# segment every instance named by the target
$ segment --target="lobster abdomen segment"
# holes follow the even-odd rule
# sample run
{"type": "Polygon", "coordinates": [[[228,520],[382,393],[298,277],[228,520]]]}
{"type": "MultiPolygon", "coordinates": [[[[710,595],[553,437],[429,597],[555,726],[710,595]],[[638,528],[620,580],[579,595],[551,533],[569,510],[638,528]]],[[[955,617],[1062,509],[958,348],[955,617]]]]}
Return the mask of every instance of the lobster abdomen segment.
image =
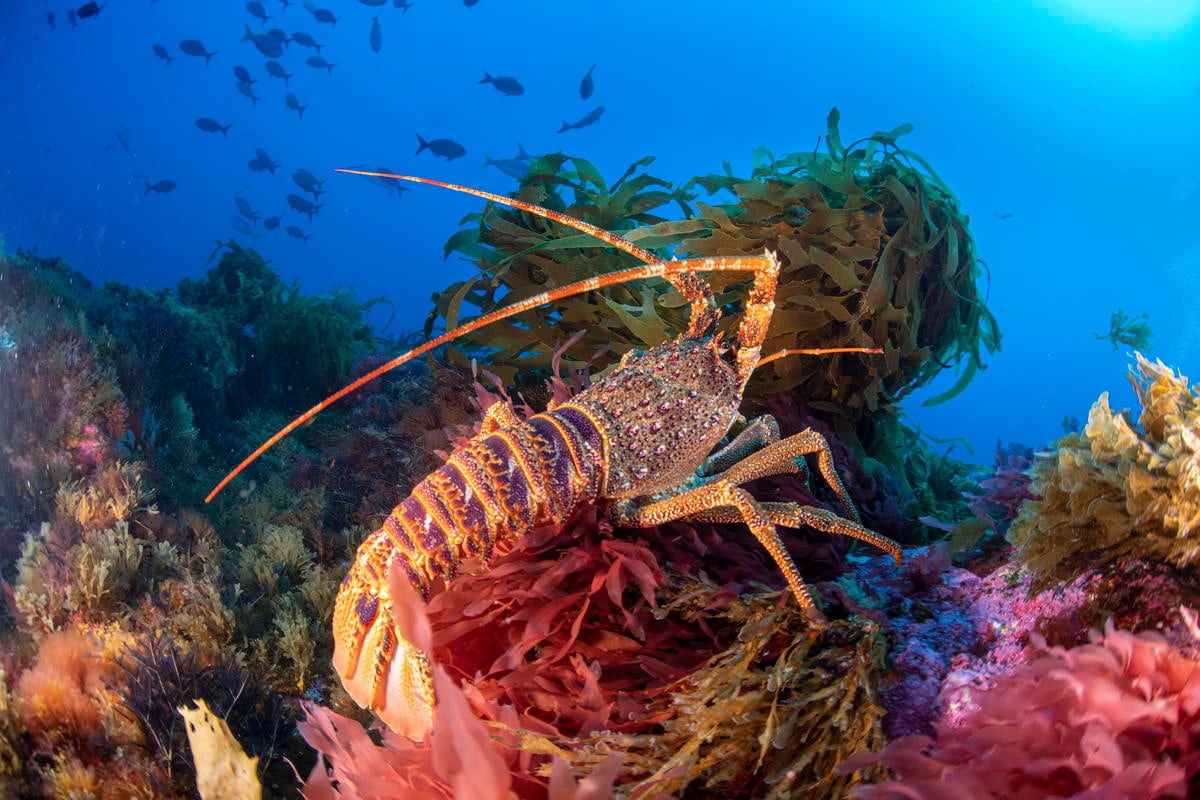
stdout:
{"type": "Polygon", "coordinates": [[[362,706],[373,708],[392,729],[420,739],[432,721],[432,680],[423,650],[403,637],[396,627],[389,573],[392,566],[422,600],[437,586],[452,577],[462,556],[488,559],[497,544],[512,544],[532,527],[564,520],[580,503],[595,499],[604,480],[604,439],[588,415],[578,408],[563,407],[475,438],[454,452],[447,462],[415,487],[411,495],[395,507],[382,526],[362,543],[339,591],[334,612],[334,664],[348,693],[362,706]]]}

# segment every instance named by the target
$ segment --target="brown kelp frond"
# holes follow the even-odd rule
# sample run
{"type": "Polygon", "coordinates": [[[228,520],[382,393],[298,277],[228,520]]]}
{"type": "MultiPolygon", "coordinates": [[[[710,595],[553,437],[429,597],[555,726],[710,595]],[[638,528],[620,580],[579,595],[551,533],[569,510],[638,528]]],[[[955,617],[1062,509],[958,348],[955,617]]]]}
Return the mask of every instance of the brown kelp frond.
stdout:
{"type": "Polygon", "coordinates": [[[1070,580],[1088,569],[1139,557],[1187,569],[1200,560],[1200,397],[1185,377],[1159,362],[1152,363],[1139,353],[1129,375],[1142,407],[1136,427],[1125,412],[1112,412],[1105,392],[1093,406],[1082,435],[1073,433],[1057,441],[1054,451],[1040,456],[1033,468],[1032,492],[1041,498],[1025,503],[1009,531],[1009,540],[1018,547],[1020,558],[1034,575],[1034,592],[1056,581],[1070,580]]]}
{"type": "MultiPolygon", "coordinates": [[[[777,156],[758,150],[750,178],[728,174],[701,176],[677,189],[643,171],[651,160],[639,161],[610,189],[587,161],[556,155],[535,160],[516,196],[607,228],[665,258],[777,252],[782,262],[777,306],[763,350],[880,347],[884,354],[868,361],[860,355],[780,359],[756,374],[747,391],[751,398],[798,387],[818,409],[853,422],[925,384],[948,365],[961,368],[959,383],[934,401],[946,399],[961,390],[1001,339],[986,303],[972,237],[957,199],[920,157],[895,143],[911,126],[874,134],[846,148],[841,145],[836,108],[828,119],[827,150],[777,156]],[[727,199],[714,205],[693,204],[694,185],[727,199]],[[687,218],[669,221],[658,211],[675,200],[687,218]]],[[[453,235],[446,248],[475,260],[483,275],[438,293],[427,333],[439,316],[450,326],[536,292],[623,267],[629,259],[598,242],[522,212],[491,206],[466,220],[475,226],[453,235]]],[[[463,350],[488,356],[490,368],[510,383],[531,372],[545,374],[554,348],[534,332],[550,324],[566,338],[584,331],[567,352],[568,358],[584,362],[603,346],[611,347],[600,368],[627,352],[667,340],[686,328],[688,305],[665,281],[644,281],[573,298],[499,322],[463,350]]],[[[726,331],[739,325],[745,282],[739,275],[711,277],[726,331]]],[[[452,350],[450,360],[466,361],[452,350]]]]}

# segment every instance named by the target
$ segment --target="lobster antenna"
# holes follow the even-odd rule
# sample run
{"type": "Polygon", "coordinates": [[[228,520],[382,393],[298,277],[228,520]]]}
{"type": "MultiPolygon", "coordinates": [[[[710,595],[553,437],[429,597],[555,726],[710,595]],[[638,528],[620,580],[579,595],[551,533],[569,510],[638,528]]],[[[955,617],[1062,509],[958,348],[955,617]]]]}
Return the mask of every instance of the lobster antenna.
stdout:
{"type": "Polygon", "coordinates": [[[501,320],[548,303],[633,280],[656,278],[670,279],[681,274],[701,272],[756,272],[758,259],[751,257],[711,257],[668,262],[660,261],[585,279],[517,301],[511,305],[469,321],[403,354],[362,376],[326,398],[293,420],[273,435],[223,478],[205,498],[205,502],[211,502],[228,483],[273,446],[336,401],[389,371],[442,345],[501,320]]]}
{"type": "Polygon", "coordinates": [[[835,347],[833,348],[814,348],[784,349],[763,358],[758,361],[756,369],[772,361],[795,355],[824,355],[840,353],[882,354],[884,349],[876,347],[869,348],[865,347],[835,347]]]}
{"type": "Polygon", "coordinates": [[[365,176],[408,181],[431,185],[471,195],[537,215],[549,219],[587,234],[636,258],[646,264],[661,262],[660,258],[650,251],[602,228],[559,212],[529,203],[475,188],[422,177],[345,168],[335,168],[335,172],[365,176]]]}

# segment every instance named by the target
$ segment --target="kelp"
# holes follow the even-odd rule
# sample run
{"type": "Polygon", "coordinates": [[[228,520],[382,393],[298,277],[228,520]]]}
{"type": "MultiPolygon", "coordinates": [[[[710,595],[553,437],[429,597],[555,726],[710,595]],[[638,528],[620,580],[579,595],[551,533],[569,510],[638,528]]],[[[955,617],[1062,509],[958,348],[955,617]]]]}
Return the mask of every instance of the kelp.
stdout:
{"type": "Polygon", "coordinates": [[[1041,454],[1034,465],[1031,490],[1037,498],[1023,504],[1007,536],[1018,549],[1019,558],[1034,575],[1032,590],[1037,592],[1054,582],[1071,580],[1085,571],[1138,558],[1167,564],[1191,574],[1200,558],[1200,394],[1185,378],[1160,362],[1152,363],[1138,353],[1129,377],[1142,406],[1136,427],[1125,412],[1112,412],[1105,392],[1093,405],[1083,434],[1072,433],[1058,440],[1052,453],[1041,454]]]}
{"type": "MultiPolygon", "coordinates": [[[[639,159],[611,187],[585,159],[555,154],[534,160],[515,197],[575,216],[620,234],[664,258],[759,254],[769,248],[781,258],[781,275],[764,354],[787,348],[880,347],[879,356],[854,354],[777,360],[757,373],[746,391],[749,398],[797,388],[814,408],[843,421],[838,432],[848,432],[860,419],[891,405],[950,366],[959,368],[959,381],[930,404],[957,395],[1000,343],[998,326],[986,306],[972,237],[957,199],[923,159],[895,143],[911,126],[874,134],[843,147],[836,108],[829,115],[825,150],[775,156],[765,150],[756,151],[751,177],[707,174],[676,188],[644,171],[654,159],[639,159]],[[698,189],[733,200],[708,204],[695,202],[698,189]],[[666,218],[672,202],[685,214],[681,220],[666,218]]],[[[583,331],[567,350],[567,358],[583,364],[603,346],[611,349],[597,363],[603,368],[631,349],[642,349],[676,336],[686,327],[688,306],[668,282],[653,279],[570,298],[493,325],[449,354],[453,363],[485,354],[491,370],[518,387],[546,370],[556,343],[541,332],[551,326],[563,340],[583,331]]],[[[464,220],[473,227],[455,233],[445,248],[474,260],[482,274],[437,293],[426,331],[442,318],[448,328],[520,298],[629,265],[629,257],[558,224],[527,213],[491,205],[464,220]]],[[[739,325],[748,279],[720,274],[711,278],[727,332],[739,325]]]]}

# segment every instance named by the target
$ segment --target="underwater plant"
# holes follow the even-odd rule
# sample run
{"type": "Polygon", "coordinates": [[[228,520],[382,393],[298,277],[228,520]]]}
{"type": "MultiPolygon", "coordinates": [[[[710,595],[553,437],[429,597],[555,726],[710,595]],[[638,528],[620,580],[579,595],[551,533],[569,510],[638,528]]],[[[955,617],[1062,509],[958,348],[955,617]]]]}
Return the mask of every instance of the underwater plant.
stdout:
{"type": "Polygon", "coordinates": [[[863,621],[836,621],[813,633],[797,605],[756,586],[757,576],[770,573],[752,558],[736,559],[745,542],[727,542],[714,529],[677,525],[641,532],[637,539],[614,538],[611,526],[590,509],[574,522],[539,531],[526,546],[502,556],[484,573],[471,564],[428,604],[438,703],[431,740],[421,744],[385,729],[378,744],[368,739],[359,722],[311,705],[299,730],[321,756],[304,789],[308,798],[331,797],[332,785],[363,798],[421,792],[430,797],[558,797],[567,781],[606,780],[622,795],[786,797],[839,795],[862,776],[834,776],[833,766],[855,751],[883,745],[874,690],[882,664],[883,641],[874,625],[863,621]],[[703,565],[722,562],[731,555],[721,583],[705,578],[703,565]]]}
{"type": "Polygon", "coordinates": [[[1200,671],[1196,662],[1153,633],[1134,634],[1107,626],[1104,633],[1094,632],[1089,643],[1070,648],[1049,647],[1041,636],[1031,635],[1032,661],[977,695],[978,708],[954,726],[938,724],[935,736],[906,736],[889,743],[881,752],[856,755],[837,768],[843,775],[864,767],[886,766],[896,778],[851,790],[850,796],[862,800],[899,800],[903,798],[999,798],[1092,797],[1141,799],[1194,797],[1200,788],[1200,671]]]}
{"type": "Polygon", "coordinates": [[[1096,339],[1109,341],[1115,351],[1122,345],[1141,351],[1149,349],[1152,332],[1148,322],[1149,315],[1144,313],[1133,316],[1128,315],[1123,309],[1119,309],[1111,314],[1109,331],[1104,334],[1093,334],[1096,339]]]}
{"type": "MultiPolygon", "coordinates": [[[[735,202],[693,207],[693,184],[677,188],[643,171],[653,158],[639,160],[610,186],[587,160],[555,154],[533,160],[516,196],[612,230],[662,256],[753,255],[772,249],[781,259],[780,284],[764,350],[839,346],[884,348],[882,357],[841,356],[779,359],[756,373],[746,391],[749,399],[794,388],[846,435],[860,418],[888,406],[954,363],[962,366],[959,382],[932,403],[959,393],[982,363],[982,354],[999,348],[1000,333],[984,302],[972,237],[956,198],[921,158],[895,142],[911,125],[842,145],[836,108],[828,118],[827,150],[776,157],[757,151],[752,176],[710,175],[693,179],[706,192],[732,194],[735,202]],[[659,210],[670,202],[679,206],[686,218],[671,222],[659,210]]],[[[567,352],[575,364],[589,361],[602,346],[609,351],[597,362],[601,368],[627,352],[663,342],[687,327],[688,304],[665,281],[645,281],[555,303],[490,327],[468,352],[487,355],[490,370],[520,387],[543,380],[553,347],[539,332],[550,327],[567,338],[582,331],[567,352]]],[[[483,275],[439,292],[426,332],[440,315],[448,328],[466,319],[472,308],[487,313],[503,302],[621,267],[620,257],[583,234],[563,234],[560,224],[491,205],[466,219],[478,225],[453,234],[445,249],[474,259],[483,275]]],[[[745,281],[740,278],[714,276],[718,307],[730,309],[721,327],[729,332],[738,326],[745,281]]],[[[450,363],[465,365],[453,352],[450,363]]]]}
{"type": "Polygon", "coordinates": [[[1152,363],[1138,352],[1129,377],[1141,405],[1136,427],[1125,413],[1113,413],[1104,392],[1092,407],[1084,432],[1059,438],[1051,452],[1038,457],[1033,467],[1031,491],[1039,497],[1023,504],[1007,536],[1018,549],[1018,558],[1034,575],[1034,590],[1058,581],[1068,581],[1089,569],[1138,557],[1187,570],[1200,559],[1200,399],[1197,388],[1160,361],[1152,363]]]}

